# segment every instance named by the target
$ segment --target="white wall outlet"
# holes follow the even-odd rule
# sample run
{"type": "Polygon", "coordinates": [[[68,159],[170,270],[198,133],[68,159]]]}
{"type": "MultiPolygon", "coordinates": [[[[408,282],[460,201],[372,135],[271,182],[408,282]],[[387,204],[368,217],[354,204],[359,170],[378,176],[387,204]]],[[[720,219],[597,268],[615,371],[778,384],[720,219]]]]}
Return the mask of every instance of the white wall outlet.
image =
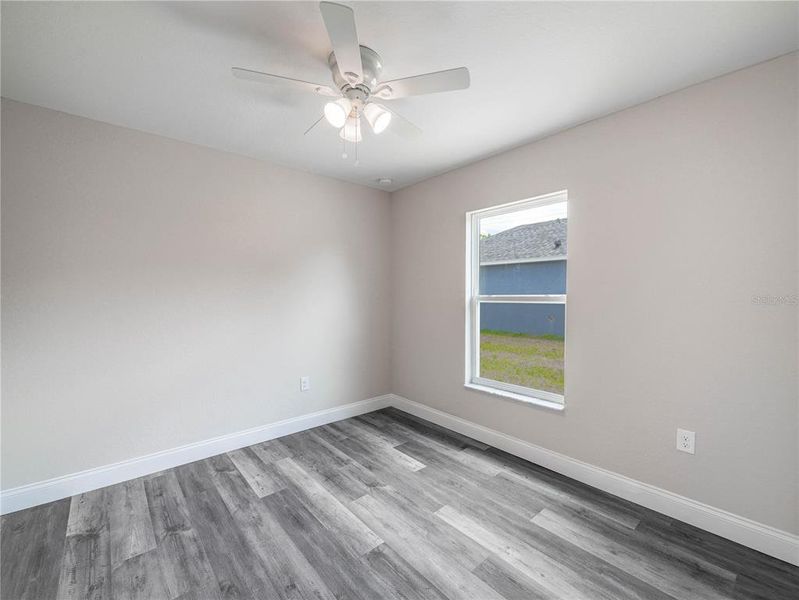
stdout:
{"type": "Polygon", "coordinates": [[[304,377],[301,377],[300,386],[300,390],[303,392],[310,390],[310,377],[306,376],[302,376],[304,377]]]}
{"type": "Polygon", "coordinates": [[[695,432],[681,429],[677,429],[677,435],[676,446],[677,450],[695,455],[695,432]]]}

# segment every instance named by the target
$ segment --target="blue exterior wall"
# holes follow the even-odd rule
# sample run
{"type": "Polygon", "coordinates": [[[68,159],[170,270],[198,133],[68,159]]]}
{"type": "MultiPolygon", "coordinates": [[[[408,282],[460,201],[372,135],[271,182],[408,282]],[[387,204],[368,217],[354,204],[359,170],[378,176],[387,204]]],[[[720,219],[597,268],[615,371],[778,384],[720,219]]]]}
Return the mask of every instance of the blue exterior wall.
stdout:
{"type": "Polygon", "coordinates": [[[494,330],[535,335],[549,334],[564,337],[565,327],[565,306],[561,304],[541,304],[481,303],[480,330],[494,330]]]}
{"type": "Polygon", "coordinates": [[[482,294],[566,294],[566,260],[522,263],[480,266],[480,289],[482,294]]]}
{"type": "MultiPolygon", "coordinates": [[[[480,266],[480,289],[482,294],[566,294],[566,260],[541,262],[480,266]]],[[[480,326],[481,330],[496,330],[535,335],[547,334],[565,336],[565,306],[558,304],[542,304],[484,303],[481,305],[480,326]]]]}

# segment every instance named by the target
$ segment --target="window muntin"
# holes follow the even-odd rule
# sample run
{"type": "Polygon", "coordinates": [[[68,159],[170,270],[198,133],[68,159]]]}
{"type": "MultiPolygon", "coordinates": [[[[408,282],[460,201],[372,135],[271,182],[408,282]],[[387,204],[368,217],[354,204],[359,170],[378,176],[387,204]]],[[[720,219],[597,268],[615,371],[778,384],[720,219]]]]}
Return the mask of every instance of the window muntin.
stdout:
{"type": "Polygon", "coordinates": [[[468,269],[467,384],[510,395],[562,405],[564,398],[564,358],[566,299],[567,229],[566,192],[554,194],[493,208],[468,213],[469,261],[468,269]]]}

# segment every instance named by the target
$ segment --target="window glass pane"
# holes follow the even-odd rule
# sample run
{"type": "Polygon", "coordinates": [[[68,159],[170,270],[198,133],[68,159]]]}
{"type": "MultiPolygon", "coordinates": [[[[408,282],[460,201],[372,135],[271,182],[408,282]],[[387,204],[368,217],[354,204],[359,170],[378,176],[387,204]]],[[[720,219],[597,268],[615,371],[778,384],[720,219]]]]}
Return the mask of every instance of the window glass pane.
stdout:
{"type": "Polygon", "coordinates": [[[565,304],[488,303],[484,302],[480,304],[480,377],[497,381],[560,394],[564,392],[564,356],[565,304]]]}
{"type": "Polygon", "coordinates": [[[491,217],[480,217],[480,237],[479,244],[480,268],[479,293],[484,295],[501,294],[566,294],[567,215],[565,201],[540,207],[525,209],[491,217]]]}
{"type": "Polygon", "coordinates": [[[558,261],[537,262],[491,265],[480,265],[480,293],[486,295],[561,294],[566,294],[566,260],[556,260],[558,261]]]}

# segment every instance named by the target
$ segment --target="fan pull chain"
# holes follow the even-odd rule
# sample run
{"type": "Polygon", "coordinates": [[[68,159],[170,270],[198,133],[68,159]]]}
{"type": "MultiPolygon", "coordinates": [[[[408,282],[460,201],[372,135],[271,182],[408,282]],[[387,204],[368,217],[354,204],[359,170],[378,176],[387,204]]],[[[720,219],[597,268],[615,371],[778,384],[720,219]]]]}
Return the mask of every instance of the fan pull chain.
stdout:
{"type": "Polygon", "coordinates": [[[357,166],[359,165],[359,158],[358,154],[359,144],[359,140],[361,136],[360,125],[360,118],[356,121],[355,154],[355,160],[354,165],[357,166]]]}

